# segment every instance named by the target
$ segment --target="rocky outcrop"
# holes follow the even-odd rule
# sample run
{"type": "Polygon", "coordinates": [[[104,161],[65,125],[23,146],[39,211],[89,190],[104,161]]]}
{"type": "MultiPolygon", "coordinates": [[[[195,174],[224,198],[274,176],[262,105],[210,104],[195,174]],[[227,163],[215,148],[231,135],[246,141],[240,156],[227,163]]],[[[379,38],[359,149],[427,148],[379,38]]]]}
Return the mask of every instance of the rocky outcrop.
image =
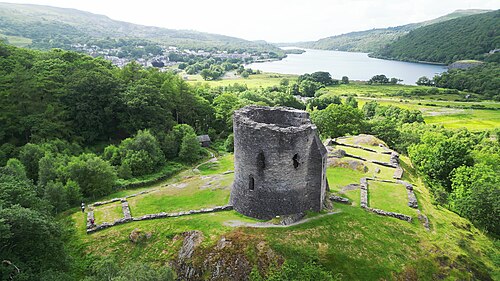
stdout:
{"type": "Polygon", "coordinates": [[[129,240],[134,243],[139,243],[147,240],[151,238],[152,237],[152,233],[150,232],[146,232],[146,233],[141,230],[137,228],[135,228],[131,233],[129,236],[129,240]]]}
{"type": "Polygon", "coordinates": [[[202,242],[204,238],[203,233],[197,230],[181,233],[184,238],[181,248],[178,254],[177,260],[174,265],[174,267],[176,270],[179,280],[200,280],[202,274],[201,270],[193,266],[191,259],[193,258],[194,253],[197,248],[202,242]]]}

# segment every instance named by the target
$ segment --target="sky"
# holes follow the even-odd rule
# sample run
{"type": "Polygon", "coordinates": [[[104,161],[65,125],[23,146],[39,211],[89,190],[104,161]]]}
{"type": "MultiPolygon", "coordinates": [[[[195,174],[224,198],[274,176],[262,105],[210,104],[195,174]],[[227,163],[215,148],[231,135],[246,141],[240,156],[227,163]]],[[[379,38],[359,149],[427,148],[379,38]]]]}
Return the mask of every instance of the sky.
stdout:
{"type": "Polygon", "coordinates": [[[226,35],[251,40],[265,40],[269,42],[288,42],[311,41],[330,36],[356,31],[402,25],[432,19],[452,12],[458,9],[500,9],[500,0],[249,0],[245,1],[231,0],[177,0],[173,1],[151,0],[132,1],[122,0],[0,0],[4,2],[37,4],[68,8],[73,8],[107,16],[113,19],[140,24],[176,29],[185,29],[226,35]]]}

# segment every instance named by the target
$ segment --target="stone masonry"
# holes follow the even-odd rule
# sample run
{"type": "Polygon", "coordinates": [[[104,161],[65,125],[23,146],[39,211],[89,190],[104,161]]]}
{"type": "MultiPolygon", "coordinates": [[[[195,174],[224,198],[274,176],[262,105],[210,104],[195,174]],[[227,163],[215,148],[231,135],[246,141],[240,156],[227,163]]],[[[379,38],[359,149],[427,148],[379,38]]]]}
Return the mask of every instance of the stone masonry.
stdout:
{"type": "Polygon", "coordinates": [[[230,201],[236,211],[248,216],[260,219],[270,219],[276,216],[296,214],[309,210],[318,211],[322,208],[327,185],[326,180],[326,168],[327,152],[317,134],[316,126],[311,123],[307,112],[290,108],[278,107],[247,106],[235,112],[233,118],[234,138],[235,176],[230,201]]]}

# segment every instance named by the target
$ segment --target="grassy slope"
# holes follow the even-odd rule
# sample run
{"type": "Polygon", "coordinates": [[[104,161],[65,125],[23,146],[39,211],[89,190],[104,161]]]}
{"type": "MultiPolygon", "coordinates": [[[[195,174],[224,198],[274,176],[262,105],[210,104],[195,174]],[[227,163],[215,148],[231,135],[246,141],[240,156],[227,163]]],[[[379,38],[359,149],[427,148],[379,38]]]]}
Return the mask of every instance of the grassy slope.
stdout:
{"type": "MultiPolygon", "coordinates": [[[[394,279],[396,273],[404,271],[407,275],[417,274],[423,280],[431,280],[433,275],[446,274],[449,280],[466,277],[466,268],[478,271],[491,271],[496,267],[495,276],[499,279],[498,264],[499,249],[494,242],[472,226],[468,221],[444,209],[431,205],[429,194],[411,168],[407,158],[402,157],[403,165],[407,171],[404,179],[413,182],[421,210],[429,217],[433,228],[427,233],[417,219],[411,224],[395,219],[383,217],[367,212],[359,208],[359,190],[350,191],[344,194],[355,202],[352,206],[335,204],[335,208],[342,212],[289,228],[269,229],[244,228],[236,230],[223,224],[227,220],[254,221],[233,211],[199,215],[170,219],[163,219],[125,224],[87,236],[84,231],[85,218],[82,213],[76,211],[64,220],[74,229],[68,246],[80,265],[82,271],[94,257],[108,255],[116,256],[121,262],[142,261],[161,266],[175,258],[182,240],[174,240],[174,236],[188,230],[201,230],[207,238],[203,243],[202,247],[212,247],[221,235],[230,232],[234,234],[243,233],[266,240],[275,251],[287,259],[302,261],[313,260],[334,273],[341,273],[344,280],[367,280],[394,279]],[[128,235],[135,228],[152,233],[152,237],[144,243],[134,244],[128,240],[128,235]],[[496,257],[497,265],[493,263],[496,257]]],[[[366,175],[362,172],[341,168],[329,168],[327,174],[332,191],[337,193],[343,185],[359,182],[359,178],[366,175]]],[[[205,165],[200,168],[202,175],[218,175],[232,166],[232,156],[223,157],[219,165],[205,165]]],[[[194,174],[188,171],[166,182],[181,182],[194,174]]],[[[137,212],[137,208],[132,207],[132,213],[137,212]]],[[[381,204],[388,204],[382,198],[381,204]]],[[[207,202],[199,202],[200,207],[207,202]]]]}
{"type": "Polygon", "coordinates": [[[269,87],[274,86],[278,86],[283,78],[287,78],[292,82],[299,76],[295,75],[281,74],[268,73],[264,73],[262,74],[251,75],[247,78],[225,79],[221,80],[209,81],[204,81],[200,75],[192,75],[188,76],[188,82],[192,84],[199,84],[197,83],[206,84],[212,86],[212,87],[227,86],[235,84],[245,85],[249,88],[269,87]]]}

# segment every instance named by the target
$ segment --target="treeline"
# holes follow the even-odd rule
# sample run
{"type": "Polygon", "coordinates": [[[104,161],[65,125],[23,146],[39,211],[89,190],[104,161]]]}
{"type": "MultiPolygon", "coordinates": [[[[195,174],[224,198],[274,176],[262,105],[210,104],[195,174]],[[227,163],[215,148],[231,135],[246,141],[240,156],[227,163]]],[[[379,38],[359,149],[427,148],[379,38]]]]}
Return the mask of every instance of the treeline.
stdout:
{"type": "Polygon", "coordinates": [[[463,17],[419,28],[410,32],[406,35],[387,45],[380,50],[374,53],[374,56],[393,59],[409,61],[417,61],[438,62],[448,64],[459,60],[470,59],[484,60],[487,53],[499,47],[498,33],[500,10],[477,15],[463,17]]]}
{"type": "Polygon", "coordinates": [[[433,126],[425,125],[421,112],[417,110],[413,111],[392,106],[381,106],[375,101],[365,103],[361,109],[357,109],[357,103],[354,97],[350,96],[343,102],[337,97],[327,94],[309,101],[308,108],[312,110],[311,117],[323,137],[335,137],[365,133],[375,135],[400,152],[408,155],[418,171],[422,176],[434,199],[434,203],[443,205],[462,216],[471,220],[476,226],[489,232],[494,236],[500,235],[500,209],[497,203],[500,199],[500,171],[498,163],[500,163],[500,130],[488,132],[472,133],[464,129],[456,131],[448,130],[440,126],[433,126]]]}
{"type": "Polygon", "coordinates": [[[455,89],[462,91],[470,92],[482,95],[485,99],[491,99],[496,101],[500,101],[500,79],[499,75],[500,71],[500,63],[493,62],[487,63],[464,70],[460,69],[453,69],[443,73],[434,77],[433,81],[427,81],[437,87],[455,89]]]}

